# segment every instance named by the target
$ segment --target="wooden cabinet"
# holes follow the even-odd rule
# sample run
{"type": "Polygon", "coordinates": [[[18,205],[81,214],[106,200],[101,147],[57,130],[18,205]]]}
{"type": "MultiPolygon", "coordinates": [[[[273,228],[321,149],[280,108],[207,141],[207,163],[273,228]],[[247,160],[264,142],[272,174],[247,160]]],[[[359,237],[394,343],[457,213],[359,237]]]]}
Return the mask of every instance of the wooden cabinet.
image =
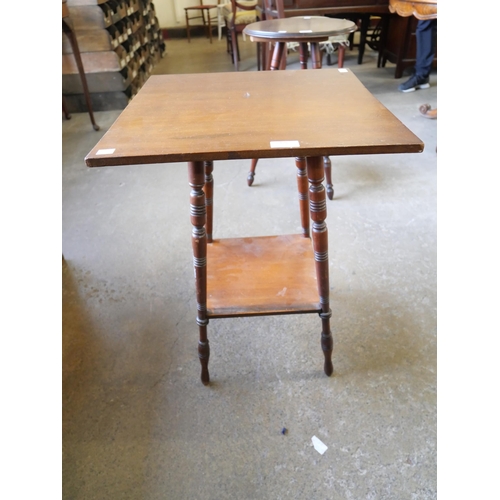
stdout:
{"type": "MultiPolygon", "coordinates": [[[[146,81],[155,65],[165,52],[165,45],[152,0],[67,0],[69,14],[78,43],[94,111],[102,111],[114,109],[123,109],[146,81]]],[[[66,35],[62,33],[62,91],[68,112],[87,112],[81,80],[71,46],[66,35]]]]}

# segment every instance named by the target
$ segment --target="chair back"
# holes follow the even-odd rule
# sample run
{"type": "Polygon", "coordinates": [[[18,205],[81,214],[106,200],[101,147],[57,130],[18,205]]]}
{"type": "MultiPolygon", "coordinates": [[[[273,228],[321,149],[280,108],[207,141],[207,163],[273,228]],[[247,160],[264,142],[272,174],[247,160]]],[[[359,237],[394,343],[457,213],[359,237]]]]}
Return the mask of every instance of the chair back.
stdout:
{"type": "Polygon", "coordinates": [[[285,17],[284,8],[284,0],[262,0],[263,17],[266,19],[283,18],[285,17]]]}
{"type": "Polygon", "coordinates": [[[231,6],[227,5],[228,8],[224,7],[224,16],[227,22],[230,27],[246,25],[255,22],[257,18],[257,14],[256,7],[258,3],[258,0],[231,0],[231,6]]]}

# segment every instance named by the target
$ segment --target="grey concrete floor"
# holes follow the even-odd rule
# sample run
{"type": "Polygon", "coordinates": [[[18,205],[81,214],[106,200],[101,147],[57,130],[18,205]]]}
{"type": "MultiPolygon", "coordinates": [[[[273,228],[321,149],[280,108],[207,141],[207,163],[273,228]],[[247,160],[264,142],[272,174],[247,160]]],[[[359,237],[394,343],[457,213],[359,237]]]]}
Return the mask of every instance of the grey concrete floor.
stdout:
{"type": "MultiPolygon", "coordinates": [[[[88,169],[82,160],[121,112],[96,112],[101,131],[95,133],[85,112],[62,122],[63,364],[63,498],[76,500],[231,499],[433,499],[437,497],[436,416],[436,172],[437,122],[419,116],[419,104],[437,105],[437,72],[431,74],[431,88],[407,94],[398,93],[393,64],[376,68],[377,54],[368,48],[362,65],[357,64],[356,51],[348,52],[345,63],[368,89],[426,144],[422,154],[338,157],[333,160],[334,200],[328,202],[328,214],[334,373],[330,379],[323,374],[319,318],[315,315],[212,320],[209,325],[211,386],[200,384],[194,286],[191,251],[187,170],[181,165],[153,165],[88,169]],[[311,445],[315,435],[329,447],[322,456],[311,445]]],[[[249,161],[218,162],[215,166],[215,237],[278,234],[300,231],[294,167],[287,159],[259,161],[254,187],[245,185],[249,161]]],[[[190,45],[186,40],[167,40],[167,53],[155,69],[156,74],[234,70],[223,41],[195,38],[190,45]]],[[[241,71],[256,71],[255,45],[241,41],[241,71]]],[[[298,55],[291,54],[289,67],[298,68],[298,55]]]]}

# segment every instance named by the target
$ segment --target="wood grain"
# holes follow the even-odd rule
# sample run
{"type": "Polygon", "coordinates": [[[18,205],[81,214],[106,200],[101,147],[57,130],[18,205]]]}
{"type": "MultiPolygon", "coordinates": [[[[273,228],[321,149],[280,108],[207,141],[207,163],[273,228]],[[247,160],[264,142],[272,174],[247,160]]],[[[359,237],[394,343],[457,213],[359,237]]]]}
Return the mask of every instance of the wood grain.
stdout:
{"type": "Polygon", "coordinates": [[[318,71],[278,71],[215,73],[151,76],[135,97],[85,159],[89,167],[193,161],[310,156],[403,153],[423,152],[423,143],[367,90],[350,70],[323,69],[318,71]],[[98,150],[114,149],[113,154],[97,155],[98,150]],[[270,141],[297,141],[273,146],[270,141]]]}
{"type": "Polygon", "coordinates": [[[309,313],[321,311],[317,286],[314,257],[311,240],[300,235],[219,239],[208,245],[207,296],[208,318],[239,316],[309,313]]]}

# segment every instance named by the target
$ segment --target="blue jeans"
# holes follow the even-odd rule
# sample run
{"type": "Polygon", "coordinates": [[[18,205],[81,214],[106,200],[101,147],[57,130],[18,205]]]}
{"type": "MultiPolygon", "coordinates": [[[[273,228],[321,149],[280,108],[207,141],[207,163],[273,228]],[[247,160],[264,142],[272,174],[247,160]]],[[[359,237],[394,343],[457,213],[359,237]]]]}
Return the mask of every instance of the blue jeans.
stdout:
{"type": "Polygon", "coordinates": [[[416,63],[414,69],[414,74],[420,78],[425,78],[429,77],[436,50],[437,36],[437,19],[432,20],[419,20],[416,29],[416,63]]]}

